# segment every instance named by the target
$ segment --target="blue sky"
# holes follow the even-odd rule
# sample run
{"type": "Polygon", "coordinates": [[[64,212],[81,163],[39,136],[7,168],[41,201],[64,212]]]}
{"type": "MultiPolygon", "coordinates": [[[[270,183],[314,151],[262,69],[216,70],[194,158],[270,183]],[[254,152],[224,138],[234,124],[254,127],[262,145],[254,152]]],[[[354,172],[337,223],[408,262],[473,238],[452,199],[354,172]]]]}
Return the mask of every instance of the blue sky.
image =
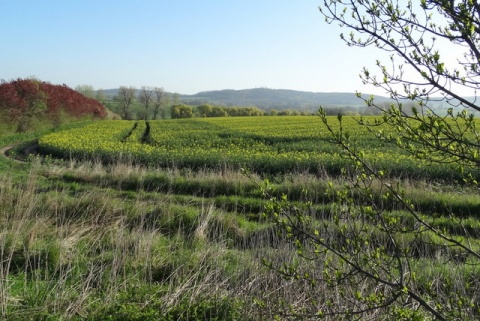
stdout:
{"type": "Polygon", "coordinates": [[[239,89],[262,87],[320,92],[350,92],[377,93],[374,88],[363,85],[358,76],[363,66],[373,66],[378,52],[367,49],[349,48],[339,39],[339,33],[348,31],[326,23],[317,8],[322,0],[244,0],[240,1],[222,0],[195,1],[191,0],[134,0],[105,1],[101,0],[0,0],[0,79],[8,80],[32,76],[56,84],[64,83],[73,88],[78,85],[87,84],[99,89],[108,89],[120,86],[159,86],[168,91],[190,94],[208,90],[239,89]]]}

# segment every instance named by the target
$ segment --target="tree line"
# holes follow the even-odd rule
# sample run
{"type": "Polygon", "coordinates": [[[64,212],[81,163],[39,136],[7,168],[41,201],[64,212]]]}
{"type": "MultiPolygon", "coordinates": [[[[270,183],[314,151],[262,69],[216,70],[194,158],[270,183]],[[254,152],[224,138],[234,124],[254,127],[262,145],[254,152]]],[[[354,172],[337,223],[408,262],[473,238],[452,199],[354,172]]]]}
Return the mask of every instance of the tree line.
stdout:
{"type": "Polygon", "coordinates": [[[143,86],[139,89],[132,86],[120,86],[115,96],[110,99],[104,94],[103,90],[95,90],[91,85],[82,85],[74,88],[84,95],[98,100],[118,114],[122,119],[136,119],[151,120],[171,118],[174,119],[182,118],[225,117],[248,116],[267,116],[265,115],[281,116],[312,115],[310,111],[288,110],[279,110],[273,109],[266,111],[254,106],[222,106],[207,104],[200,104],[196,106],[188,104],[180,103],[180,94],[168,94],[162,87],[151,87],[143,86]]]}
{"type": "MultiPolygon", "coordinates": [[[[304,116],[317,114],[308,110],[288,109],[277,109],[273,108],[267,110],[261,109],[255,106],[225,106],[206,103],[192,104],[192,102],[186,103],[180,102],[180,94],[170,94],[166,92],[160,87],[151,87],[143,86],[139,89],[132,86],[120,86],[115,96],[109,99],[102,90],[95,90],[91,85],[82,85],[74,88],[84,95],[98,100],[118,114],[122,119],[136,119],[151,120],[171,118],[174,119],[183,118],[224,117],[251,116],[304,116]]],[[[360,108],[352,106],[327,106],[323,108],[327,115],[360,115],[364,116],[371,115],[381,115],[381,110],[374,108],[360,108]]],[[[388,108],[386,105],[383,109],[388,108]]]]}
{"type": "Polygon", "coordinates": [[[281,115],[306,115],[311,113],[292,110],[287,110],[279,111],[275,110],[267,111],[262,110],[254,106],[243,107],[237,106],[218,106],[207,104],[202,104],[195,106],[180,103],[179,94],[174,94],[172,98],[165,92],[163,88],[155,87],[149,87],[143,86],[139,91],[134,87],[129,87],[121,86],[115,99],[121,105],[122,115],[123,119],[130,119],[135,118],[131,111],[131,106],[135,103],[140,104],[143,108],[143,112],[137,112],[136,118],[145,120],[149,119],[168,118],[176,119],[180,118],[209,117],[225,117],[248,116],[281,115]]]}

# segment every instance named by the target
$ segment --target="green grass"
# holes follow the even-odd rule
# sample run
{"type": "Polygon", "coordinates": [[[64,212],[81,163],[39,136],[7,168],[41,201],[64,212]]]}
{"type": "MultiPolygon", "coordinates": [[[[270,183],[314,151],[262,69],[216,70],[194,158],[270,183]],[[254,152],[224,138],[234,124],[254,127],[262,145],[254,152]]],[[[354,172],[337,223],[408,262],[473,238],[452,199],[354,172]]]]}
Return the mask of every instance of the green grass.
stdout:
{"type": "MultiPolygon", "coordinates": [[[[322,271],[322,261],[303,262],[298,259],[293,248],[263,214],[267,202],[260,188],[266,175],[255,173],[249,178],[233,167],[192,169],[188,168],[145,167],[138,164],[117,162],[106,164],[92,160],[31,159],[29,163],[18,163],[2,157],[0,165],[0,250],[3,259],[0,268],[0,317],[9,320],[269,320],[289,303],[309,309],[312,303],[308,296],[318,298],[321,304],[333,300],[339,304],[340,291],[321,283],[315,288],[292,282],[268,270],[261,262],[264,257],[280,264],[290,262],[298,264],[307,271],[322,271]]],[[[469,236],[475,250],[479,247],[480,224],[478,220],[478,191],[461,185],[440,183],[422,175],[404,180],[398,179],[416,208],[431,224],[463,241],[469,236]]],[[[464,263],[460,252],[440,247],[441,241],[430,234],[422,236],[406,233],[397,242],[416,253],[412,265],[418,279],[418,287],[427,290],[435,282],[445,284],[438,296],[459,290],[476,296],[478,268],[464,263]]],[[[303,171],[268,174],[275,198],[284,194],[298,206],[307,201],[313,202],[310,211],[314,223],[324,227],[334,241],[336,232],[331,224],[336,192],[343,188],[345,181],[337,177],[313,174],[303,171]]],[[[415,224],[407,212],[393,203],[384,202],[385,214],[400,219],[405,227],[413,229],[415,224]]],[[[303,146],[274,136],[268,142],[282,148],[297,148],[308,152],[314,149],[315,140],[307,140],[303,146]]],[[[37,132],[0,138],[1,145],[33,140],[47,132],[37,132]]],[[[372,227],[370,237],[372,244],[388,244],[388,239],[379,230],[372,227]]],[[[143,127],[139,127],[127,137],[137,141],[143,127]]],[[[382,194],[378,187],[373,189],[378,200],[382,194]]],[[[364,289],[374,288],[376,284],[365,284],[364,289]]],[[[382,319],[382,311],[371,318],[382,319]]]]}

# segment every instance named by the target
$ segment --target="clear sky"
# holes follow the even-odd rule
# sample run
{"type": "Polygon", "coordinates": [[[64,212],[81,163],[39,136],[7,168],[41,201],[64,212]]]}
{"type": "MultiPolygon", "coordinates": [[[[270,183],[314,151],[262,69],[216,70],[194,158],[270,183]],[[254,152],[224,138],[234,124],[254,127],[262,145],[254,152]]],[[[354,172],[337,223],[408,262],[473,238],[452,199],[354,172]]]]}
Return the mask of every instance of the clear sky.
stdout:
{"type": "Polygon", "coordinates": [[[363,85],[358,75],[363,66],[373,66],[378,52],[367,49],[347,47],[338,36],[343,30],[336,25],[327,25],[317,8],[322,0],[206,0],[119,0],[115,1],[97,0],[0,0],[0,79],[9,80],[32,76],[56,84],[65,84],[73,88],[78,85],[87,84],[99,89],[117,88],[121,86],[162,86],[166,91],[193,94],[201,91],[227,89],[244,89],[262,87],[320,92],[351,92],[376,93],[374,88],[363,85]]]}

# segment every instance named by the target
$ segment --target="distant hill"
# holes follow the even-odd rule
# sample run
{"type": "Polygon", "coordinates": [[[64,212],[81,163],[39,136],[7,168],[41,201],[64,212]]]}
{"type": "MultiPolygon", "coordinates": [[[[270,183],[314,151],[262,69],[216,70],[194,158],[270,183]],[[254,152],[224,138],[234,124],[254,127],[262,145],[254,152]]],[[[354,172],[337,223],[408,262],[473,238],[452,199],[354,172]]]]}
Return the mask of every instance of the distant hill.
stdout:
{"type": "MultiPolygon", "coordinates": [[[[358,98],[355,93],[349,93],[345,92],[337,93],[310,92],[282,89],[255,88],[251,89],[235,90],[229,89],[199,92],[193,95],[186,95],[178,94],[181,103],[196,105],[207,104],[225,106],[254,106],[267,111],[272,109],[281,110],[287,109],[305,111],[317,111],[320,106],[334,110],[343,108],[349,110],[361,110],[365,105],[362,99],[358,98]]],[[[435,102],[435,99],[430,102],[429,106],[433,108],[446,110],[449,107],[458,105],[457,101],[451,101],[450,104],[440,99],[435,102]]],[[[390,98],[375,95],[375,102],[380,105],[392,102],[390,98]]],[[[105,95],[110,98],[116,95],[119,89],[109,89],[104,91],[105,95]]],[[[465,97],[475,102],[476,97],[465,97]]],[[[361,97],[368,98],[368,93],[361,97]]],[[[167,93],[172,97],[174,93],[167,93]]],[[[406,105],[411,102],[405,100],[406,105]]]]}
{"type": "MultiPolygon", "coordinates": [[[[266,110],[275,109],[280,110],[291,109],[312,111],[316,111],[320,106],[327,107],[364,107],[363,101],[357,97],[355,93],[320,93],[281,89],[256,88],[252,89],[236,90],[228,89],[202,92],[192,95],[184,95],[180,94],[180,102],[193,105],[208,104],[226,106],[254,106],[266,110]]],[[[109,89],[104,91],[107,97],[114,97],[119,89],[109,89]]],[[[387,97],[376,96],[376,102],[388,101],[387,97]]]]}
{"type": "MultiPolygon", "coordinates": [[[[363,101],[357,97],[355,93],[320,93],[290,90],[280,89],[256,88],[255,89],[235,90],[222,90],[201,92],[194,95],[182,95],[181,100],[186,103],[197,104],[208,103],[216,105],[231,106],[255,106],[265,110],[274,109],[282,110],[287,109],[316,110],[321,106],[326,107],[359,107],[364,106],[363,101]]],[[[385,97],[376,96],[376,101],[380,102],[389,100],[385,97]]]]}

